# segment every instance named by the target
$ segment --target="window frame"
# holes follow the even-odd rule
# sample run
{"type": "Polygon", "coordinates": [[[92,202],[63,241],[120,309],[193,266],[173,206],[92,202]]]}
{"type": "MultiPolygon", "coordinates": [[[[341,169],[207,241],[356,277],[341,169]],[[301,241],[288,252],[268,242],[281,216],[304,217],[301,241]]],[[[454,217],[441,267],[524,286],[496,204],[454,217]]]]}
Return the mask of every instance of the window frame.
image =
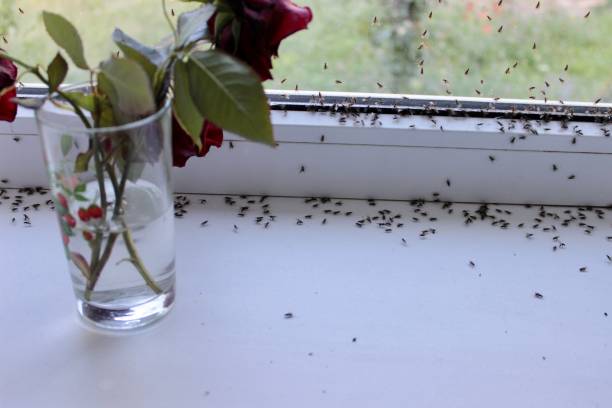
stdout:
{"type": "MultiPolygon", "coordinates": [[[[192,158],[184,169],[174,169],[175,191],[187,193],[228,194],[260,194],[282,196],[330,196],[403,200],[419,198],[463,202],[535,203],[540,204],[609,206],[612,202],[612,192],[606,188],[607,172],[612,165],[612,143],[609,138],[612,104],[558,103],[523,100],[493,100],[482,98],[454,98],[430,96],[297,91],[268,91],[278,148],[274,149],[254,144],[227,132],[222,148],[212,151],[206,159],[192,158]],[[557,121],[559,115],[549,109],[570,109],[574,112],[572,120],[557,121]],[[518,109],[525,110],[529,120],[517,120],[518,109]],[[552,164],[563,170],[551,171],[552,164]],[[556,119],[543,125],[546,118],[556,119]],[[576,175],[575,179],[559,179],[576,175]]],[[[33,112],[21,108],[14,124],[0,123],[0,134],[12,136],[0,138],[0,174],[10,175],[11,186],[46,185],[46,175],[33,112]]],[[[20,96],[39,96],[45,92],[42,85],[20,89],[20,96]]]]}

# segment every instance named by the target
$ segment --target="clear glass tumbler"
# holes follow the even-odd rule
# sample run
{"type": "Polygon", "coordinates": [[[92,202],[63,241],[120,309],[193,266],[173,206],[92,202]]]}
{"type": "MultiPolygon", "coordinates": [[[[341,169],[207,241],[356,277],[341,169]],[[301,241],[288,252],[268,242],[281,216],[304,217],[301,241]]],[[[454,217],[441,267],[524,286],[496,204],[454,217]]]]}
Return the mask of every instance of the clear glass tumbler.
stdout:
{"type": "Polygon", "coordinates": [[[141,120],[117,127],[87,128],[73,110],[65,109],[60,99],[52,98],[36,111],[36,115],[62,238],[77,301],[77,311],[85,322],[98,328],[114,330],[129,330],[149,325],[164,316],[173,305],[175,281],[174,216],[170,177],[172,160],[171,143],[171,102],[169,101],[156,113],[141,120]]]}

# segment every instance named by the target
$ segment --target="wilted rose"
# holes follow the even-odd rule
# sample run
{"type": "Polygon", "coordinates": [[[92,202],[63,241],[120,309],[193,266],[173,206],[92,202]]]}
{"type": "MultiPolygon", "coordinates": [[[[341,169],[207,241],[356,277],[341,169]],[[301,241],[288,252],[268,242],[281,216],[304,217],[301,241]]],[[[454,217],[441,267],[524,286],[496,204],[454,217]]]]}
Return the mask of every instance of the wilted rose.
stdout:
{"type": "Polygon", "coordinates": [[[173,165],[176,167],[184,167],[188,159],[193,156],[204,157],[209,151],[211,146],[220,147],[223,141],[223,130],[208,121],[205,121],[200,138],[201,138],[202,148],[198,149],[189,135],[181,127],[177,120],[173,116],[173,121],[172,125],[173,131],[173,165]]]}
{"type": "MultiPolygon", "coordinates": [[[[299,7],[289,0],[237,0],[229,2],[235,15],[235,19],[240,25],[240,34],[238,39],[234,38],[231,22],[222,28],[218,37],[214,40],[216,48],[233,55],[252,67],[262,81],[271,79],[272,57],[278,56],[278,51],[281,41],[296,32],[306,28],[312,18],[312,11],[307,7],[299,7]]],[[[175,167],[184,167],[188,159],[193,156],[205,156],[209,151],[211,146],[220,147],[223,141],[223,130],[206,120],[201,135],[202,149],[198,149],[190,137],[180,125],[177,120],[173,117],[173,159],[175,167]]],[[[214,34],[217,12],[208,21],[209,32],[214,34]]]]}
{"type": "Polygon", "coordinates": [[[16,96],[15,82],[17,77],[17,68],[13,62],[5,58],[0,58],[0,120],[12,122],[15,119],[17,111],[17,105],[12,101],[16,96]]]}
{"type": "MultiPolygon", "coordinates": [[[[226,51],[251,66],[263,81],[271,79],[272,57],[278,56],[278,51],[281,41],[296,32],[307,28],[312,18],[311,8],[298,6],[289,0],[243,0],[233,5],[233,10],[240,25],[240,36],[237,40],[233,35],[232,24],[228,24],[221,29],[215,43],[216,48],[226,51]]],[[[216,13],[208,20],[209,32],[215,33],[216,13]]]]}

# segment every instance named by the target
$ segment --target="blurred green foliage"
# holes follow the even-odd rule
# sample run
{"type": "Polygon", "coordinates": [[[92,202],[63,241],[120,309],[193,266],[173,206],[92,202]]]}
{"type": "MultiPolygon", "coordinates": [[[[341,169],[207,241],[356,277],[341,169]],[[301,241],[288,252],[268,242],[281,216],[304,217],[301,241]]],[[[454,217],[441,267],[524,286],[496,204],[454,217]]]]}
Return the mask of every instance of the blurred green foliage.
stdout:
{"type": "MultiPolygon", "coordinates": [[[[297,4],[311,6],[315,17],[309,28],[282,42],[279,59],[274,60],[274,80],[266,83],[268,89],[326,90],[426,94],[446,94],[447,90],[454,95],[477,96],[476,90],[488,97],[539,98],[592,101],[598,98],[612,101],[612,48],[609,44],[612,37],[612,3],[593,9],[589,18],[559,10],[523,11],[520,7],[530,2],[523,0],[506,0],[500,12],[489,11],[494,21],[488,21],[482,8],[469,9],[470,1],[445,1],[440,6],[436,0],[296,0],[297,4]],[[532,50],[533,42],[537,42],[537,50],[532,50]],[[422,41],[424,45],[421,50],[416,49],[422,41]],[[423,75],[419,74],[422,60],[423,75]],[[469,66],[469,75],[463,75],[469,66]],[[496,32],[503,25],[503,32],[496,32]]],[[[0,34],[6,33],[9,44],[3,46],[19,57],[45,64],[52,58],[55,48],[44,32],[39,18],[42,8],[64,14],[79,28],[84,38],[88,61],[101,60],[115,50],[110,40],[110,34],[116,25],[143,42],[153,43],[169,32],[160,11],[160,0],[20,0],[19,5],[26,13],[18,14],[14,0],[2,0],[0,7],[0,34]]],[[[170,0],[168,5],[177,13],[194,5],[170,0]]],[[[73,70],[68,78],[72,82],[86,80],[85,73],[73,70]]]]}

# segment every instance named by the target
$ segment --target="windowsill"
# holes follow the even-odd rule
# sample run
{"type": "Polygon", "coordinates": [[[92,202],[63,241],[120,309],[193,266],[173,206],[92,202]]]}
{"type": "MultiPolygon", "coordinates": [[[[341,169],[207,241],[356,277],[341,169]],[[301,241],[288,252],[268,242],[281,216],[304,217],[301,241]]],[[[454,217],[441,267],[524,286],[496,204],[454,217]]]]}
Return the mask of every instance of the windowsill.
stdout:
{"type": "MultiPolygon", "coordinates": [[[[566,407],[603,405],[612,399],[609,342],[612,337],[612,274],[606,256],[610,250],[608,221],[587,210],[585,223],[596,227],[590,236],[576,222],[565,228],[548,216],[536,231],[532,229],[539,207],[491,206],[490,213],[512,224],[506,231],[479,220],[465,227],[462,210],[475,211],[478,205],[454,205],[452,216],[441,210],[441,204],[427,203],[422,210],[438,221],[425,220],[406,202],[343,201],[342,207],[332,203],[313,208],[302,199],[272,198],[267,201],[276,220],[267,229],[253,221],[262,213],[258,198],[244,218],[236,217],[242,199],[234,207],[225,206],[223,196],[193,196],[184,216],[177,220],[177,305],[164,322],[139,336],[105,337],[90,334],[76,323],[73,299],[54,213],[43,206],[38,212],[30,210],[31,229],[21,224],[22,213],[11,213],[8,203],[0,206],[4,274],[1,343],[0,406],[169,406],[177,404],[187,406],[349,407],[394,406],[514,407],[523,406],[566,407]],[[354,222],[383,209],[402,214],[403,227],[387,233],[370,223],[358,229],[354,222]],[[351,216],[324,214],[324,209],[354,212],[351,216]],[[420,231],[435,227],[436,233],[420,239],[420,231]],[[496,213],[495,208],[512,211],[512,215],[496,213]],[[551,249],[563,241],[566,249],[551,249]],[[541,231],[554,224],[558,231],[541,231]],[[417,223],[410,220],[413,215],[423,219],[417,223]],[[535,291],[545,296],[536,300],[535,291]],[[295,318],[283,318],[289,311],[295,318]]],[[[565,216],[563,207],[548,207],[545,211],[565,216]]]]}
{"type": "MultiPolygon", "coordinates": [[[[272,116],[278,147],[273,149],[245,141],[227,133],[223,147],[214,150],[205,160],[191,159],[186,168],[174,171],[175,188],[176,192],[227,194],[264,194],[278,196],[320,196],[329,195],[351,198],[370,198],[404,200],[427,196],[436,190],[443,200],[457,202],[536,203],[560,205],[590,205],[607,206],[612,204],[612,190],[607,189],[612,147],[608,136],[612,129],[608,124],[585,122],[548,122],[528,121],[538,134],[531,133],[520,120],[419,115],[402,117],[391,114],[351,116],[343,122],[338,114],[274,110],[272,116]]],[[[46,185],[47,181],[35,120],[31,112],[23,109],[14,124],[0,123],[0,175],[9,179],[12,187],[46,185]]]]}

